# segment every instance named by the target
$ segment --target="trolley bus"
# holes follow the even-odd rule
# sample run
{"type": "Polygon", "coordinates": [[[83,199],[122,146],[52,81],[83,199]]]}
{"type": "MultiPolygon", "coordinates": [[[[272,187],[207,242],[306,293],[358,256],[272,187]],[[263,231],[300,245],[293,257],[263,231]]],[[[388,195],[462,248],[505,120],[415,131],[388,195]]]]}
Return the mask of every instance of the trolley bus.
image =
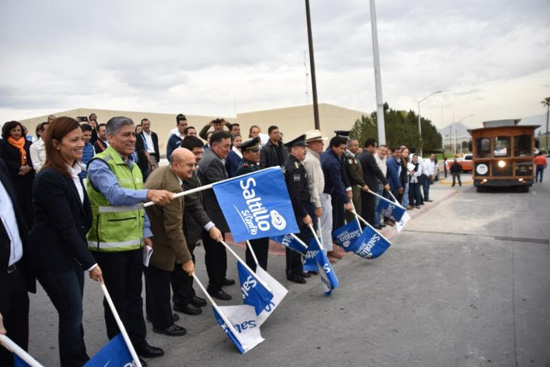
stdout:
{"type": "Polygon", "coordinates": [[[483,123],[484,128],[468,130],[472,137],[473,167],[473,181],[479,193],[486,187],[518,187],[525,192],[528,192],[534,181],[535,174],[534,157],[536,143],[534,135],[535,131],[539,126],[535,125],[518,125],[520,119],[508,120],[488,121],[483,123]]]}

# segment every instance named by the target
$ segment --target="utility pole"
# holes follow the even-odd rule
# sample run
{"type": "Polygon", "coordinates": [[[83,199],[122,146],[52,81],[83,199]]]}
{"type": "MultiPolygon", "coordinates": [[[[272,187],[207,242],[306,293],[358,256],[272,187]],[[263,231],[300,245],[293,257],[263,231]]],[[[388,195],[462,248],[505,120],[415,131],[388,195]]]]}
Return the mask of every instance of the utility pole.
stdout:
{"type": "Polygon", "coordinates": [[[314,53],[312,36],[311,21],[310,11],[309,0],[305,0],[306,10],[307,25],[308,35],[309,53],[310,57],[310,63],[312,82],[312,91],[313,99],[314,117],[315,129],[321,130],[320,129],[319,113],[317,96],[316,79],[315,68],[314,53]]]}
{"type": "Polygon", "coordinates": [[[386,145],[385,129],[384,108],[382,93],[382,89],[380,65],[379,51],[377,27],[375,0],[370,0],[371,19],[372,35],[374,63],[376,95],[377,109],[377,121],[378,143],[380,145],[386,145]]]}

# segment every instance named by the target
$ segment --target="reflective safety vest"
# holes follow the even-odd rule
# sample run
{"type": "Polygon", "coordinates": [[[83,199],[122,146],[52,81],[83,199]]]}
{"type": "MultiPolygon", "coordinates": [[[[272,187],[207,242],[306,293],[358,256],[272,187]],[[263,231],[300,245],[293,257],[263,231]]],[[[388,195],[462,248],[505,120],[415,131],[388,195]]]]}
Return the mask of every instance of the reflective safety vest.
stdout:
{"type": "MultiPolygon", "coordinates": [[[[110,204],[103,194],[94,187],[88,179],[87,190],[92,209],[93,219],[91,228],[87,235],[89,251],[117,252],[141,249],[143,242],[143,229],[145,212],[142,205],[124,206],[114,206],[110,204]]],[[[138,165],[134,163],[131,168],[110,145],[105,151],[96,155],[88,164],[97,159],[104,161],[116,177],[121,188],[137,190],[143,189],[143,177],[138,165]]]]}

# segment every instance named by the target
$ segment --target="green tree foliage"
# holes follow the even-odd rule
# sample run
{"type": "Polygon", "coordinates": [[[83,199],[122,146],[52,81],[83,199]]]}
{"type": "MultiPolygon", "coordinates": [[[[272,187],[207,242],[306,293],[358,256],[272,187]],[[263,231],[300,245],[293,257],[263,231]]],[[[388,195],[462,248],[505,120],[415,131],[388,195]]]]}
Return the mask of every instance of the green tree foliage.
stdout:
{"type": "MultiPolygon", "coordinates": [[[[420,147],[420,142],[418,130],[418,117],[412,109],[407,112],[390,109],[387,103],[384,106],[384,113],[386,140],[387,147],[399,146],[404,144],[410,147],[420,147]]],[[[352,131],[351,136],[359,140],[361,146],[367,138],[374,138],[378,139],[376,112],[372,112],[368,117],[364,115],[359,119],[355,121],[352,131]]],[[[427,119],[421,118],[422,132],[422,145],[423,153],[428,153],[441,150],[442,142],[442,137],[437,131],[436,127],[427,119]]]]}

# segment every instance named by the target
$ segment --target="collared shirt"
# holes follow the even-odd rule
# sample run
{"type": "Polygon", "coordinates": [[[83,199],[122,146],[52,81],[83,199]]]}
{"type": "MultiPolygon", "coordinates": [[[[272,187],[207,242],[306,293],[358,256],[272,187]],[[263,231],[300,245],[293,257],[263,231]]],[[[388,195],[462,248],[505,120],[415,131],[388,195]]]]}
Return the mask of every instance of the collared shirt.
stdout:
{"type": "Polygon", "coordinates": [[[30,146],[30,156],[33,168],[37,174],[44,164],[46,159],[46,155],[45,144],[41,137],[30,146]]]}
{"type": "Polygon", "coordinates": [[[78,192],[81,202],[82,204],[84,201],[84,189],[82,184],[81,183],[79,174],[83,171],[82,170],[81,166],[77,163],[76,163],[72,166],[68,166],[73,182],[78,192]]]}
{"type": "Polygon", "coordinates": [[[378,154],[374,154],[374,156],[378,165],[380,169],[384,175],[385,177],[387,174],[387,157],[384,157],[384,159],[380,158],[378,154]]]}
{"type": "Polygon", "coordinates": [[[23,250],[22,241],[19,232],[12,201],[2,182],[0,180],[0,217],[10,240],[10,257],[8,261],[8,267],[18,262],[23,257],[23,250]]]}
{"type": "Polygon", "coordinates": [[[435,164],[435,162],[430,159],[426,159],[428,160],[424,160],[422,166],[422,174],[429,176],[434,174],[435,164]]]}
{"type": "Polygon", "coordinates": [[[152,139],[152,133],[148,133],[144,131],[143,130],[143,135],[145,138],[147,145],[147,147],[146,148],[149,153],[155,153],[154,147],[152,139]]]}
{"type": "MultiPolygon", "coordinates": [[[[148,189],[136,190],[128,189],[120,187],[117,178],[106,163],[99,160],[94,160],[89,164],[88,171],[88,176],[94,187],[98,189],[113,206],[130,206],[147,201],[148,189]]],[[[152,237],[153,235],[150,226],[150,222],[146,212],[145,214],[143,233],[143,237],[152,237]]],[[[131,158],[126,161],[131,170],[134,164],[131,158]]]]}

